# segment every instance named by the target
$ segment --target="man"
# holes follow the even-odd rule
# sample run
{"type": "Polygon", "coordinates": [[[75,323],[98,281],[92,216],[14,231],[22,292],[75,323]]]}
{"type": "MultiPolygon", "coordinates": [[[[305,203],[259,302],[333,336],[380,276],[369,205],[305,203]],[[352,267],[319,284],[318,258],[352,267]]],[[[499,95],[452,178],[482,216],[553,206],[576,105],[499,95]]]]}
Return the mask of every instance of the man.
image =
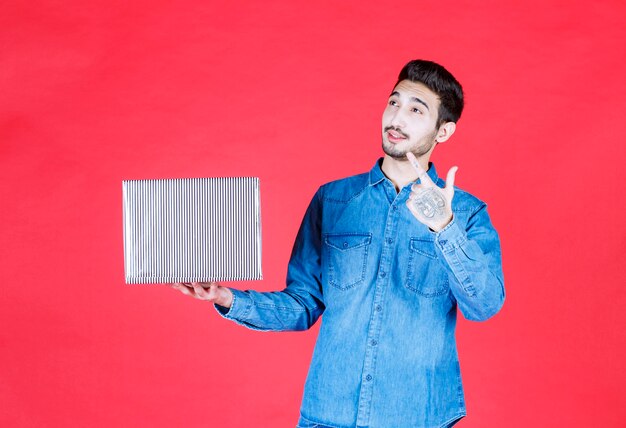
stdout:
{"type": "Polygon", "coordinates": [[[240,291],[215,284],[173,284],[182,293],[213,302],[221,315],[253,330],[308,330],[324,313],[304,391],[298,427],[451,427],[466,414],[455,336],[457,306],[469,320],[486,320],[498,312],[505,298],[499,239],[482,201],[453,185],[457,167],[451,168],[444,183],[429,160],[436,146],[452,137],[464,105],[461,85],[444,67],[430,61],[414,60],[402,69],[382,116],[382,145],[385,155],[369,172],[322,185],[311,201],[296,238],[288,268],[287,287],[279,292],[240,291]]]}

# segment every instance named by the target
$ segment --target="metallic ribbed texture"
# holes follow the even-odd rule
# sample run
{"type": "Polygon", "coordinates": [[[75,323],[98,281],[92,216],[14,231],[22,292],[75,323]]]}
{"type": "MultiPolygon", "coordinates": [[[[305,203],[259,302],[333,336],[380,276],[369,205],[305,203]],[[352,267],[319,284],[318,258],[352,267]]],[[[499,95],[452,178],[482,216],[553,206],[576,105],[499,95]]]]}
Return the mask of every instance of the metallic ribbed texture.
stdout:
{"type": "Polygon", "coordinates": [[[125,276],[127,284],[255,280],[262,279],[261,262],[261,236],[259,179],[252,177],[143,180],[123,180],[123,213],[125,276]]]}

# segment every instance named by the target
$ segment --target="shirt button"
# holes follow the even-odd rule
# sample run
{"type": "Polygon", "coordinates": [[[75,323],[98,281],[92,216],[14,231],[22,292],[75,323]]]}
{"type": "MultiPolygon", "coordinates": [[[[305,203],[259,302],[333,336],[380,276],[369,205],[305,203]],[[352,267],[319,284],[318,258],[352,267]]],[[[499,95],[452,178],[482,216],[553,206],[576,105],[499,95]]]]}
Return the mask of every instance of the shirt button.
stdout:
{"type": "Polygon", "coordinates": [[[372,340],[371,343],[372,346],[376,346],[377,345],[377,341],[376,340],[372,340]]]}
{"type": "Polygon", "coordinates": [[[448,240],[442,239],[444,240],[439,240],[439,242],[442,246],[446,245],[447,241],[448,240]]]}
{"type": "Polygon", "coordinates": [[[368,381],[371,381],[372,380],[372,376],[368,374],[365,379],[368,381]]]}
{"type": "Polygon", "coordinates": [[[386,274],[385,272],[381,272],[380,276],[383,278],[387,275],[386,274]]]}
{"type": "Polygon", "coordinates": [[[397,206],[395,205],[393,205],[392,208],[393,211],[397,211],[397,206]]]}
{"type": "Polygon", "coordinates": [[[392,238],[388,238],[387,240],[388,244],[392,244],[393,243],[393,239],[392,238]]]}
{"type": "Polygon", "coordinates": [[[376,311],[380,312],[382,310],[382,306],[380,305],[376,305],[375,310],[376,308],[376,311]]]}
{"type": "Polygon", "coordinates": [[[344,248],[347,248],[348,247],[348,243],[346,242],[344,242],[343,245],[344,248]]]}

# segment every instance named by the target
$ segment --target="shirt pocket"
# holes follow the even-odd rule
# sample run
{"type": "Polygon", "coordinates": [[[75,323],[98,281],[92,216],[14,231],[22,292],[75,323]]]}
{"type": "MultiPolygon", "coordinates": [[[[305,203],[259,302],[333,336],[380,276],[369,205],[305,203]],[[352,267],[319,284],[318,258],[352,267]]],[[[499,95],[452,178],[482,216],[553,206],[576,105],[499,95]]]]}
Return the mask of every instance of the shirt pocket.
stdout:
{"type": "Polygon", "coordinates": [[[407,279],[405,284],[406,288],[419,294],[425,297],[433,297],[445,294],[449,291],[448,275],[445,269],[441,264],[436,252],[433,239],[421,237],[419,238],[411,238],[409,244],[409,251],[407,279]]]}
{"type": "Polygon", "coordinates": [[[342,234],[325,234],[324,237],[325,248],[327,253],[327,271],[329,284],[341,290],[346,290],[355,286],[363,282],[365,278],[367,263],[368,248],[371,242],[371,234],[359,233],[344,233],[342,234]]]}

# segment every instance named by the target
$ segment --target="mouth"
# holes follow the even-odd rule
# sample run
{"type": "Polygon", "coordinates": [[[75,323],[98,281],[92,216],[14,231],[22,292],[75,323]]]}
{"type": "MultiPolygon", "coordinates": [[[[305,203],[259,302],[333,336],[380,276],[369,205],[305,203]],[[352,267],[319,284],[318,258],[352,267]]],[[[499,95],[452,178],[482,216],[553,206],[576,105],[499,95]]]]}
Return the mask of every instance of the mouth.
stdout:
{"type": "Polygon", "coordinates": [[[409,137],[404,134],[395,130],[391,129],[388,129],[386,133],[388,141],[395,144],[407,139],[409,137]]]}

